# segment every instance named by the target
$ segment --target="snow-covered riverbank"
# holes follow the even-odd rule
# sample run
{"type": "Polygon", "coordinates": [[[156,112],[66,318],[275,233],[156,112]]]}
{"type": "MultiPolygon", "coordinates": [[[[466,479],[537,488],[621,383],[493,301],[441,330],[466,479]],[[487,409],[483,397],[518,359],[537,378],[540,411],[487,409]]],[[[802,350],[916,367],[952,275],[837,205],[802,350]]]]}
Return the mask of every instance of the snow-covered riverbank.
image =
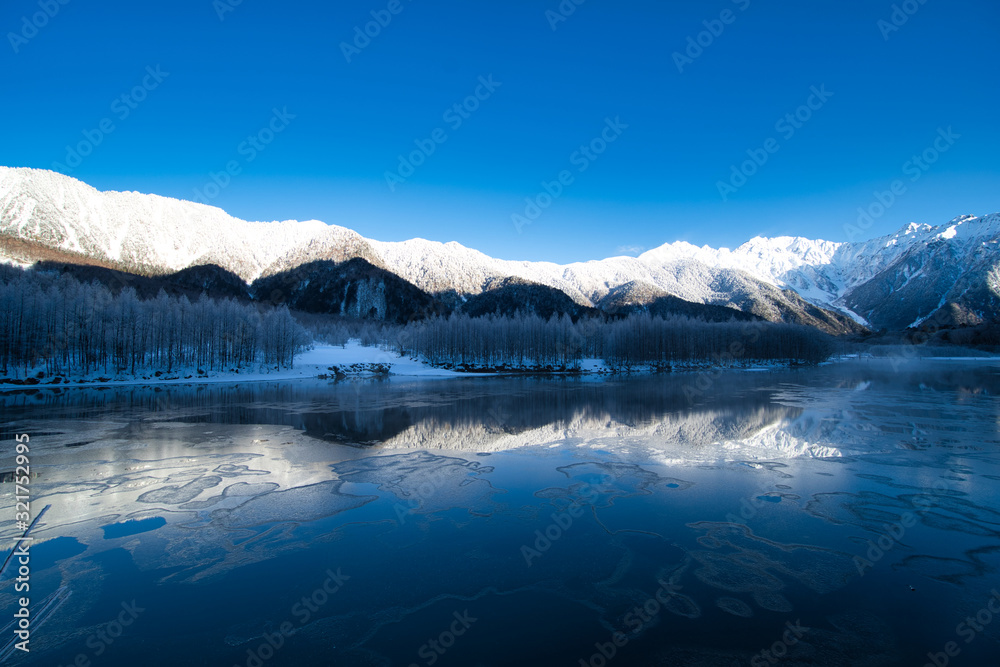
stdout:
{"type": "MultiPolygon", "coordinates": [[[[656,368],[636,367],[627,370],[610,368],[600,359],[582,359],[578,367],[568,370],[529,367],[519,368],[439,368],[422,361],[374,347],[364,346],[353,340],[345,345],[317,344],[296,357],[294,368],[278,368],[262,366],[230,371],[200,371],[194,366],[168,372],[147,371],[134,374],[118,374],[95,371],[88,374],[48,375],[38,378],[39,368],[29,372],[27,379],[9,376],[0,378],[0,390],[48,387],[148,385],[296,380],[300,379],[392,376],[438,378],[492,375],[510,373],[534,373],[603,376],[607,375],[646,374],[658,372],[656,368]]],[[[710,361],[673,366],[672,372],[699,372],[725,370],[758,371],[787,367],[784,363],[755,363],[721,368],[710,361]]],[[[872,362],[893,360],[862,355],[842,355],[831,359],[823,364],[866,360],[872,362]]],[[[922,361],[997,361],[998,357],[933,357],[922,361]]]]}
{"type": "MultiPolygon", "coordinates": [[[[300,379],[393,376],[437,378],[530,373],[588,375],[594,376],[655,373],[658,369],[647,367],[635,367],[628,369],[612,369],[601,359],[582,359],[578,366],[571,369],[532,366],[488,368],[469,367],[439,368],[417,359],[402,356],[377,347],[362,346],[359,341],[353,340],[345,345],[314,344],[312,348],[296,356],[294,369],[259,366],[229,371],[202,371],[192,366],[170,372],[149,370],[135,374],[94,371],[88,374],[45,375],[38,377],[40,368],[29,371],[27,379],[10,377],[0,378],[0,390],[46,387],[156,385],[296,380],[300,379]]],[[[718,369],[710,362],[673,367],[676,372],[695,372],[718,369]]],[[[728,370],[764,370],[784,365],[762,363],[743,367],[733,367],[728,370]]]]}
{"type": "Polygon", "coordinates": [[[0,378],[0,389],[63,386],[110,386],[144,384],[165,384],[213,383],[286,380],[344,376],[361,377],[387,374],[417,377],[456,377],[464,373],[442,369],[374,347],[362,346],[358,341],[352,341],[344,346],[318,344],[296,357],[294,368],[281,368],[258,366],[230,371],[204,371],[191,367],[168,372],[151,370],[134,374],[113,374],[99,370],[86,374],[73,373],[62,376],[37,377],[38,372],[29,372],[28,379],[0,378]]]}

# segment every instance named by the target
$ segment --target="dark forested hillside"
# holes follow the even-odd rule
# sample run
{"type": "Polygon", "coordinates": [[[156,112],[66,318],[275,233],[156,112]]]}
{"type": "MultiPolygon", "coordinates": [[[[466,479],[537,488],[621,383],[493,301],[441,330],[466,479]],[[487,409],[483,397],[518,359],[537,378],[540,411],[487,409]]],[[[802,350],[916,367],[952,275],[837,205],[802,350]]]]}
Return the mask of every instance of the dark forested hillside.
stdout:
{"type": "Polygon", "coordinates": [[[711,322],[746,321],[763,321],[761,317],[728,307],[694,303],[672,296],[662,296],[643,304],[633,303],[611,307],[605,311],[610,315],[620,317],[636,314],[644,313],[663,318],[679,317],[696,318],[711,322]]]}
{"type": "Polygon", "coordinates": [[[518,278],[507,278],[492,282],[483,293],[469,297],[461,307],[461,311],[473,317],[495,314],[511,316],[517,313],[537,315],[546,319],[556,315],[568,314],[574,321],[583,316],[593,316],[599,314],[596,309],[578,304],[567,295],[558,289],[534,283],[518,278]]]}
{"type": "Polygon", "coordinates": [[[187,268],[174,273],[155,276],[138,275],[99,265],[85,265],[63,262],[40,262],[33,266],[33,271],[66,274],[83,283],[99,282],[115,294],[124,288],[131,287],[141,298],[152,298],[162,290],[169,295],[177,296],[184,295],[195,298],[205,295],[215,298],[232,298],[245,301],[250,299],[249,288],[240,277],[215,265],[199,265],[187,268]]]}
{"type": "Polygon", "coordinates": [[[283,303],[292,308],[312,313],[325,313],[363,319],[400,323],[444,312],[445,308],[440,302],[405,280],[360,258],[356,258],[340,263],[325,260],[311,262],[290,270],[258,279],[251,285],[251,293],[262,302],[283,303]]]}

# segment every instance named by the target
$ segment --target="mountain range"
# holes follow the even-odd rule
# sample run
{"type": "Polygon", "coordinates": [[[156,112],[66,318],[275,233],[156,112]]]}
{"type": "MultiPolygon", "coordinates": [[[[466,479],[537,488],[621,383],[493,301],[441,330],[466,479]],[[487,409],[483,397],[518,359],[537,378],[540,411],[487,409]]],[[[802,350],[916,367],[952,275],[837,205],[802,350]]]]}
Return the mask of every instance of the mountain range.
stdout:
{"type": "Polygon", "coordinates": [[[566,312],[575,317],[590,312],[617,314],[641,311],[695,315],[708,319],[749,318],[812,325],[834,334],[918,326],[930,317],[947,324],[974,324],[995,319],[1000,310],[1000,214],[960,216],[940,226],[912,223],[895,233],[865,241],[840,243],[796,237],[754,238],[734,249],[699,247],[683,242],[668,243],[637,256],[567,264],[500,260],[461,245],[416,239],[403,242],[378,242],[348,229],[318,221],[246,222],[208,205],[134,192],[101,192],[68,176],[45,170],[0,167],[0,261],[24,265],[43,262],[77,271],[106,272],[162,281],[181,274],[193,287],[223,285],[235,296],[285,301],[304,310],[396,321],[457,310],[477,314],[526,308],[544,316],[566,312]]]}

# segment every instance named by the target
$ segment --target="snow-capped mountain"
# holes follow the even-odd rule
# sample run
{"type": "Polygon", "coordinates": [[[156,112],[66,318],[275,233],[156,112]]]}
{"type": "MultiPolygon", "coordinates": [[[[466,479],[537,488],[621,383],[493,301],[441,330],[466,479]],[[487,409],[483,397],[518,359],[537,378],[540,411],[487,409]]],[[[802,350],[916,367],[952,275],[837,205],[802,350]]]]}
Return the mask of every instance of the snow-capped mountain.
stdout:
{"type": "Polygon", "coordinates": [[[295,250],[307,261],[313,253],[325,253],[327,259],[343,259],[366,254],[364,238],[348,229],[330,226],[318,221],[248,222],[234,218],[216,207],[136,192],[101,192],[73,178],[49,171],[0,167],[0,236],[56,250],[144,273],[160,273],[205,264],[216,264],[251,282],[295,250]]]}
{"type": "Polygon", "coordinates": [[[734,250],[701,248],[682,242],[664,245],[646,253],[639,258],[655,264],[690,259],[714,266],[741,270],[769,284],[794,290],[810,302],[847,313],[864,323],[889,328],[902,328],[920,323],[946,304],[953,304],[961,312],[949,316],[973,323],[997,310],[997,268],[1000,263],[1000,213],[981,217],[965,215],[939,226],[911,223],[896,233],[861,242],[839,243],[795,237],[754,238],[734,250]]]}
{"type": "Polygon", "coordinates": [[[358,257],[455,306],[512,278],[562,291],[582,307],[600,307],[606,303],[640,305],[645,293],[652,300],[670,296],[694,303],[734,308],[771,320],[810,324],[836,333],[857,328],[849,318],[870,326],[896,328],[916,323],[945,307],[960,321],[975,322],[998,313],[1000,215],[960,217],[943,226],[912,224],[895,234],[857,243],[841,243],[792,237],[754,238],[734,250],[698,247],[683,242],[669,243],[638,256],[568,264],[500,260],[455,243],[439,243],[420,239],[391,243],[369,240],[349,229],[315,221],[245,222],[211,206],[133,192],[101,192],[75,179],[49,171],[0,167],[0,255],[10,262],[29,263],[42,259],[97,264],[144,275],[166,274],[194,266],[214,264],[241,277],[247,284],[318,263],[341,263],[358,257]]]}

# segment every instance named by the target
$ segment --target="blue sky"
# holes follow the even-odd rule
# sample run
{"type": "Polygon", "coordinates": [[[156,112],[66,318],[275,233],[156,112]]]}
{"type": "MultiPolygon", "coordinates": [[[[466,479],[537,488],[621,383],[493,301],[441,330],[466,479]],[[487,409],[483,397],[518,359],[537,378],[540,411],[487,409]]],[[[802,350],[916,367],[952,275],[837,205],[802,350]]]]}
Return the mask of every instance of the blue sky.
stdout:
{"type": "Polygon", "coordinates": [[[569,262],[632,252],[675,240],[732,247],[755,235],[798,235],[838,240],[891,232],[912,220],[937,224],[964,213],[983,214],[1000,210],[1000,50],[1000,6],[993,0],[911,0],[893,16],[895,3],[875,0],[756,0],[583,2],[559,1],[345,0],[334,3],[284,3],[250,0],[152,2],[11,0],[1,13],[0,78],[5,92],[2,164],[61,170],[102,190],[134,190],[208,202],[247,220],[321,219],[384,241],[419,237],[460,243],[502,258],[569,262]],[[905,189],[880,213],[875,193],[889,190],[894,180],[905,189]],[[761,164],[747,164],[745,183],[731,171],[755,155],[761,164]],[[855,230],[859,207],[878,214],[855,230]],[[368,42],[355,36],[378,18],[368,42]],[[398,165],[416,151],[414,171],[398,165]],[[932,164],[909,162],[926,151],[932,164]],[[526,197],[548,207],[530,210],[526,197]]]}

